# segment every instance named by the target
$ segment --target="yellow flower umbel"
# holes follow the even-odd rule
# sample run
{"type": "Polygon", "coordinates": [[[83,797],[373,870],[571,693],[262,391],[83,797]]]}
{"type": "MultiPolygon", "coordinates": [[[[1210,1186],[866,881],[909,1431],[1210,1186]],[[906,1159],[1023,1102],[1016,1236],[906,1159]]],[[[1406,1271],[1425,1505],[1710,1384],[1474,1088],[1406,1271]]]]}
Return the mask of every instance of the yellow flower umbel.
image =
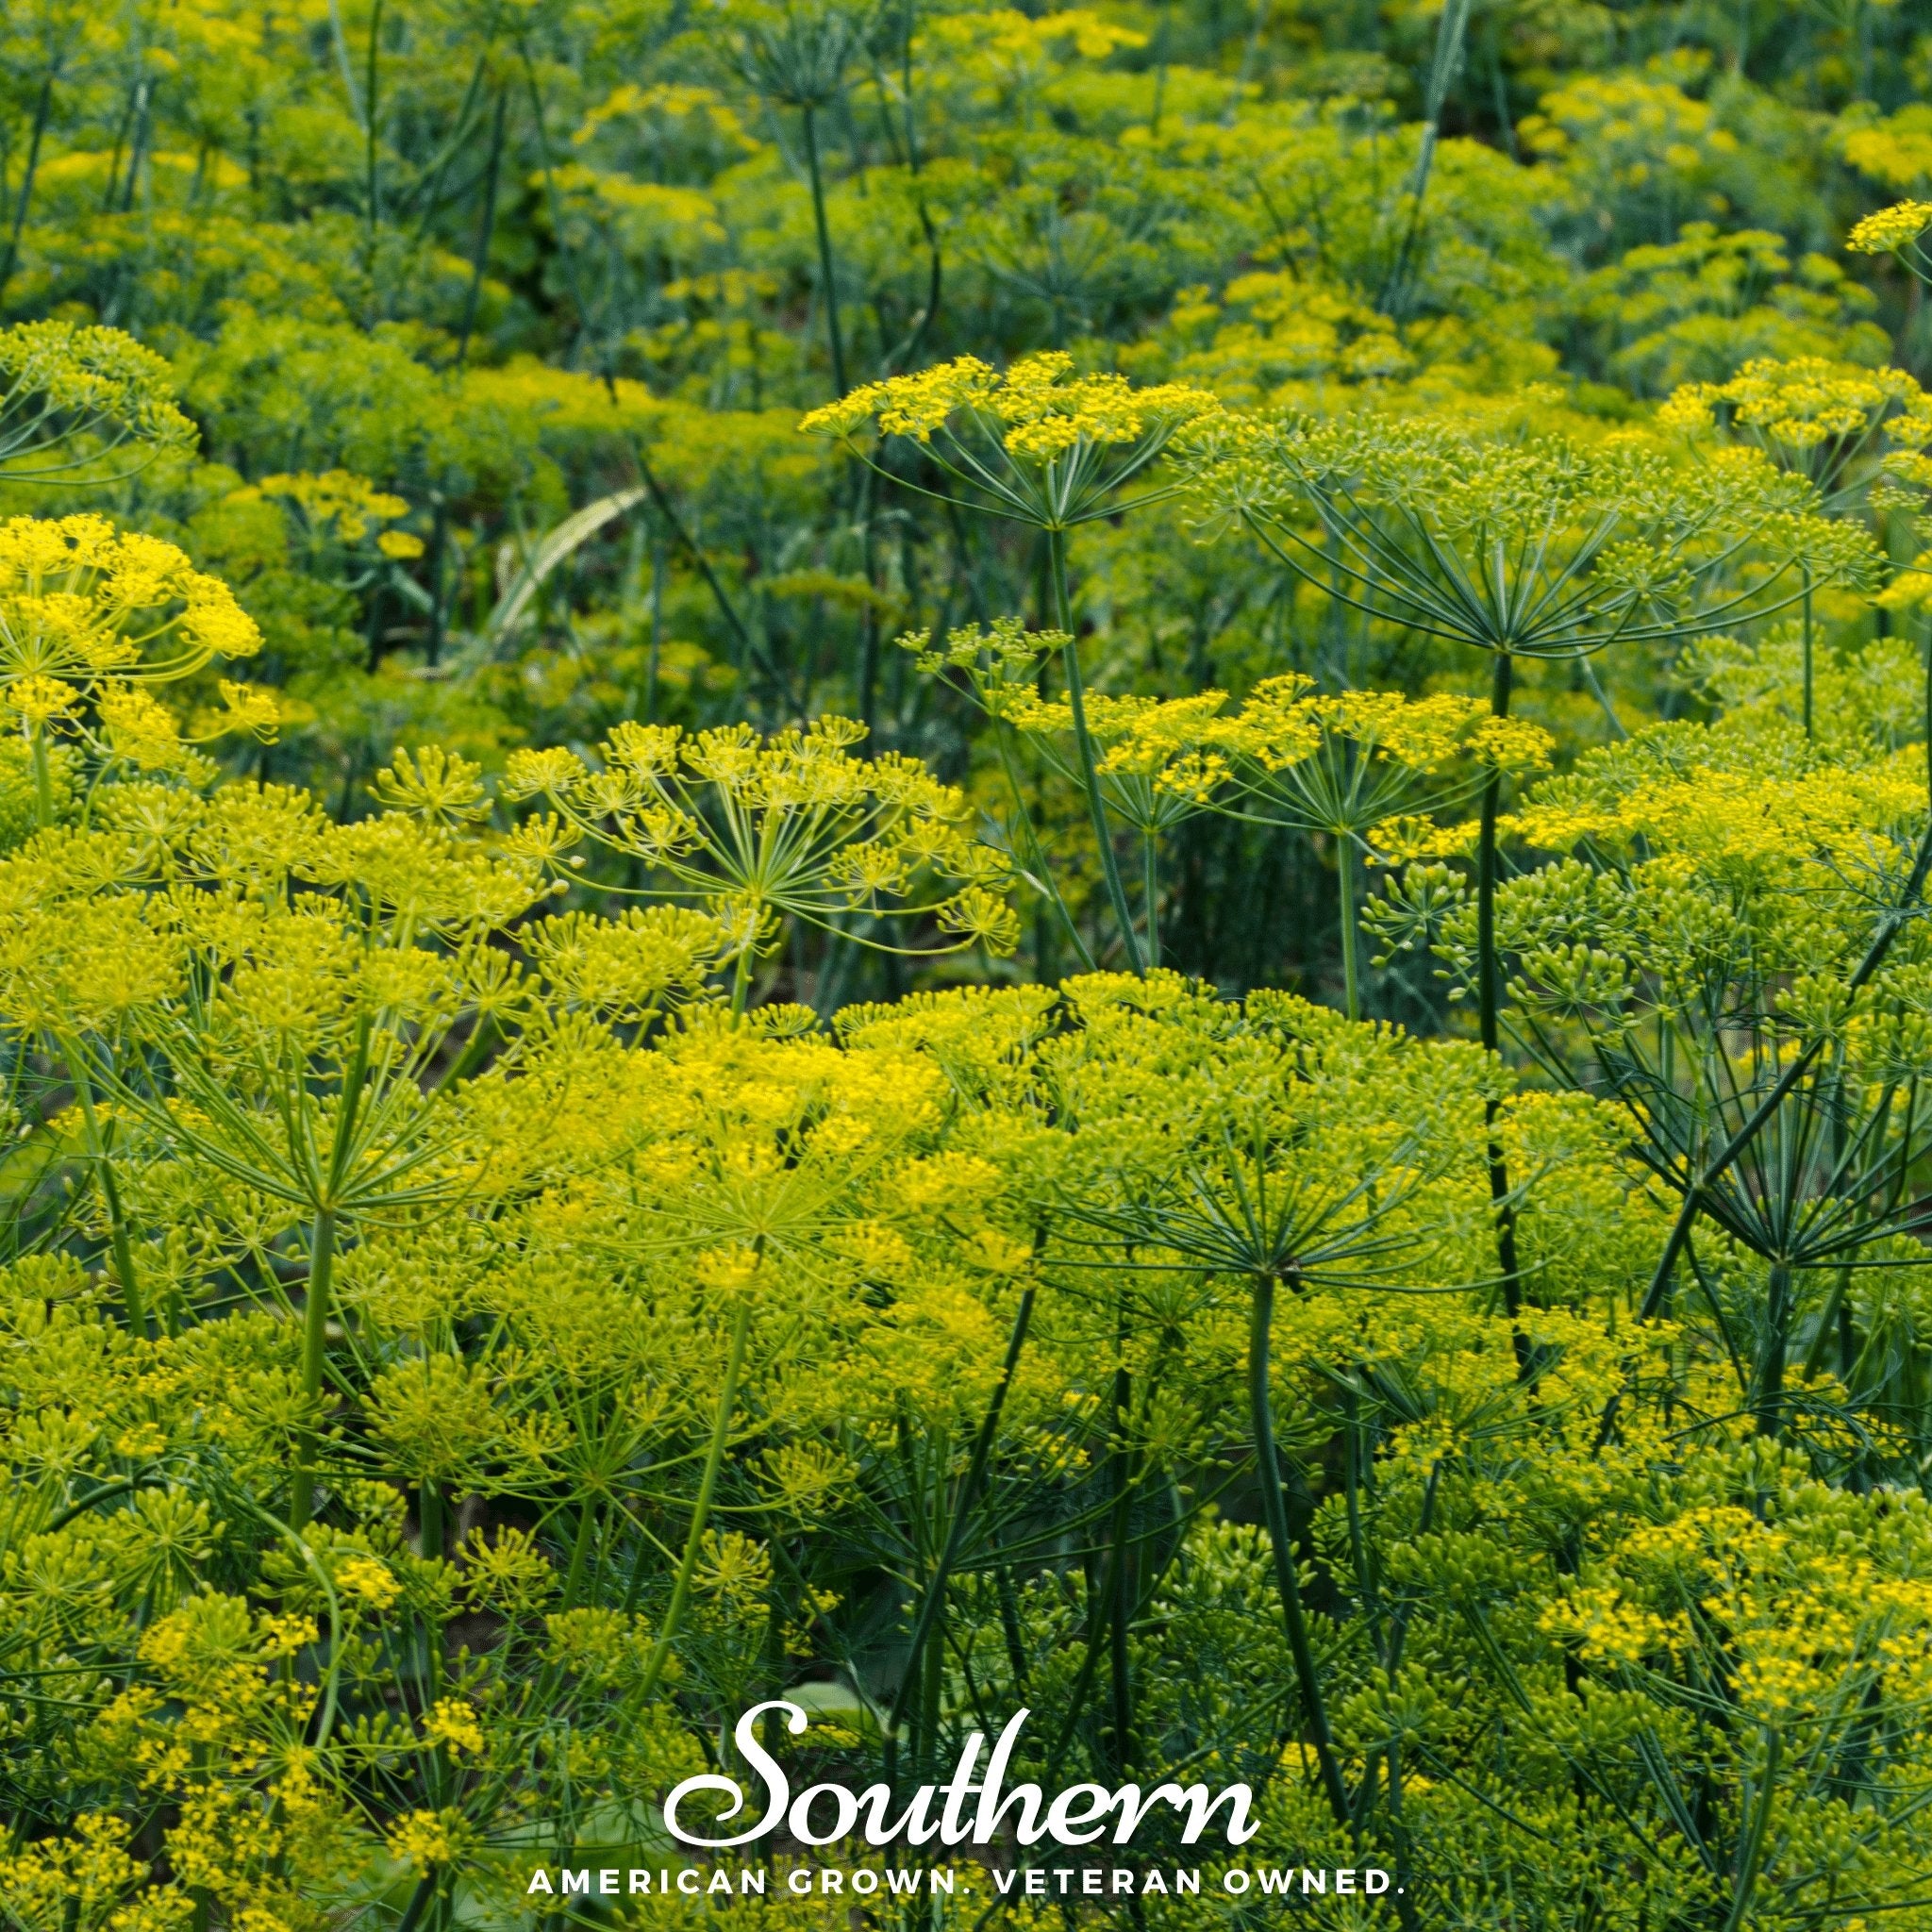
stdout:
{"type": "MultiPolygon", "coordinates": [[[[1723,434],[1764,452],[1779,468],[1808,479],[1822,507],[1847,508],[1861,492],[1874,509],[1901,501],[1900,484],[1920,498],[1932,479],[1932,461],[1922,453],[1932,437],[1932,398],[1912,376],[1898,369],[1870,369],[1813,357],[1790,360],[1754,359],[1726,383],[1681,386],[1659,411],[1659,422],[1695,438],[1723,434]]],[[[1802,719],[1807,738],[1813,734],[1815,680],[1812,581],[1808,563],[1803,569],[1801,636],[1802,719]]]]}
{"type": "Polygon", "coordinates": [[[1860,219],[1853,227],[1845,243],[1848,252],[1892,255],[1912,274],[1922,280],[1932,280],[1932,259],[1923,243],[1927,229],[1932,227],[1932,202],[1907,200],[1860,219]]]}
{"type": "Polygon", "coordinates": [[[1865,479],[1880,438],[1904,450],[1917,452],[1932,438],[1932,397],[1902,369],[1868,369],[1809,356],[1787,361],[1755,358],[1728,382],[1681,385],[1658,412],[1660,422],[1696,436],[1721,426],[1766,450],[1781,466],[1810,477],[1830,503],[1865,479]]]}
{"type": "Polygon", "coordinates": [[[936,953],[983,942],[995,954],[1012,950],[1018,923],[1003,899],[1008,871],[1002,856],[971,836],[964,794],[937,781],[919,760],[891,754],[867,761],[850,753],[864,728],[849,720],[829,718],[763,741],[746,724],[685,736],[678,728],[625,723],[600,748],[601,769],[593,770],[567,750],[518,752],[508,762],[506,790],[513,799],[545,795],[562,815],[567,831],[530,825],[525,835],[557,847],[583,837],[643,863],[663,881],[660,896],[702,901],[717,926],[689,964],[698,972],[715,956],[734,960],[733,1008],[742,1011],[755,958],[776,944],[788,918],[879,951],[936,953]],[[874,935],[893,922],[928,921],[949,937],[926,945],[895,945],[874,935]]]}
{"type": "MultiPolygon", "coordinates": [[[[376,488],[365,477],[339,469],[316,475],[304,473],[269,475],[258,487],[261,495],[285,501],[296,514],[313,541],[321,543],[331,534],[343,546],[360,545],[378,526],[408,515],[408,500],[376,488]]],[[[421,541],[404,532],[384,530],[374,539],[383,555],[400,558],[415,558],[424,552],[421,541]]]]}
{"type": "Polygon", "coordinates": [[[0,333],[0,481],[45,482],[84,471],[92,480],[106,480],[98,465],[123,452],[120,475],[161,454],[192,455],[197,440],[193,425],[176,408],[168,364],[118,329],[48,321],[25,324],[0,333]]]}
{"type": "Polygon", "coordinates": [[[1246,822],[1287,826],[1332,839],[1337,860],[1345,1006],[1351,1018],[1359,1012],[1356,869],[1376,827],[1399,816],[1436,812],[1470,796],[1493,772],[1520,775],[1548,767],[1552,747],[1548,733],[1524,720],[1493,717],[1480,701],[1444,693],[1410,700],[1399,692],[1350,691],[1324,695],[1298,673],[1261,681],[1237,713],[1223,714],[1221,693],[1148,707],[1119,738],[1102,767],[1108,774],[1137,774],[1155,791],[1246,822]]]}
{"type": "MultiPolygon", "coordinates": [[[[1138,388],[1118,374],[1076,375],[1072,356],[1054,351],[1023,358],[1003,375],[974,357],[864,386],[802,420],[803,430],[849,439],[869,428],[917,441],[966,491],[969,505],[1052,532],[1120,510],[1115,493],[1149,468],[1181,426],[1220,412],[1211,393],[1186,384],[1138,388]]],[[[1143,502],[1165,491],[1143,492],[1143,502]]]]}
{"type": "MultiPolygon", "coordinates": [[[[249,657],[260,648],[260,633],[224,582],[200,573],[175,546],[147,535],[119,531],[98,515],[78,515],[57,520],[16,518],[0,525],[0,708],[26,741],[32,761],[39,820],[47,824],[55,813],[50,745],[56,734],[87,732],[89,707],[96,708],[104,748],[142,765],[166,731],[157,705],[142,705],[130,694],[193,676],[216,661],[249,657]]],[[[242,687],[231,686],[230,709],[249,730],[273,729],[273,719],[242,687]]]]}
{"type": "Polygon", "coordinates": [[[1116,858],[1098,776],[1074,634],[1065,546],[1069,528],[1169,496],[1179,484],[1145,487],[1124,503],[1119,494],[1155,463],[1178,431],[1220,416],[1222,406],[1209,392],[1185,384],[1137,388],[1117,374],[1075,375],[1073,357],[1054,351],[1023,358],[1003,375],[972,356],[914,375],[867,385],[803,419],[801,428],[850,440],[868,428],[914,441],[962,495],[896,478],[925,494],[1040,528],[1046,536],[1070,719],[1081,780],[1109,897],[1129,963],[1140,972],[1144,960],[1116,858]]]}

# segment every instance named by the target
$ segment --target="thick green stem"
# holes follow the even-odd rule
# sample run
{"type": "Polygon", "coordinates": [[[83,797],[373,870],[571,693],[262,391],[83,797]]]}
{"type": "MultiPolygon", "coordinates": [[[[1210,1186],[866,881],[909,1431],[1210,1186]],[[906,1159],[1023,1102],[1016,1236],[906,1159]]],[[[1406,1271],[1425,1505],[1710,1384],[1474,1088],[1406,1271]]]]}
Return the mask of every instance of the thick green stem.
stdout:
{"type": "Polygon", "coordinates": [[[719,1394],[712,1433],[688,1534],[656,1644],[649,1658],[641,1686],[641,1702],[653,1697],[681,1624],[728,1438],[748,1333],[751,1307],[749,1298],[741,1300],[733,1319],[724,1382],[719,1394]]]}
{"type": "Polygon", "coordinates": [[[425,1479],[418,1491],[419,1556],[426,1559],[441,1559],[444,1553],[445,1528],[443,1502],[440,1486],[432,1479],[425,1479]]]}
{"type": "MultiPolygon", "coordinates": [[[[317,1209],[311,1224],[310,1261],[306,1295],[301,1368],[302,1392],[310,1402],[319,1401],[323,1390],[327,1325],[332,1302],[332,1280],[338,1234],[337,1213],[331,1205],[317,1209]]],[[[312,1514],[318,1439],[315,1429],[305,1426],[298,1441],[298,1457],[291,1489],[291,1525],[300,1531],[312,1514]]]]}
{"type": "Polygon", "coordinates": [[[1360,1019],[1357,946],[1356,858],[1353,834],[1345,829],[1338,835],[1338,874],[1341,951],[1346,1014],[1352,1021],[1360,1019]]]}
{"type": "Polygon", "coordinates": [[[1351,1826],[1350,1807],[1335,1755],[1324,1695],[1313,1657],[1297,1576],[1296,1560],[1284,1498],[1273,1426],[1269,1376],[1274,1279],[1271,1273],[1255,1276],[1248,1369],[1250,1407],[1264,1522],[1273,1551],[1274,1566],[1294,1669],[1324,1793],[1338,1824],[1351,1826]]]}
{"type": "Polygon", "coordinates": [[[848,390],[832,254],[816,130],[816,108],[808,103],[802,109],[804,140],[807,156],[820,267],[821,293],[825,314],[827,343],[836,400],[844,396],[848,390]]]}
{"type": "Polygon", "coordinates": [[[1739,1932],[1745,1923],[1763,1863],[1781,1756],[1781,1735],[1777,1730],[1766,1727],[1767,1750],[1757,1792],[1739,1847],[1732,1905],[1723,1932],[1739,1932]]]}
{"type": "Polygon", "coordinates": [[[1805,735],[1808,741],[1814,736],[1814,634],[1811,576],[1807,567],[1804,573],[1804,585],[1802,602],[1802,718],[1805,735]]]}
{"type": "Polygon", "coordinates": [[[144,1337],[149,1329],[132,1248],[131,1235],[114,1174],[109,1149],[95,1110],[85,1061],[77,1042],[63,1036],[59,1041],[82,1118],[89,1157],[108,1215],[110,1248],[122,1291],[124,1310],[130,1333],[144,1337]]]}
{"type": "Polygon", "coordinates": [[[29,738],[30,758],[35,790],[36,825],[45,828],[54,823],[54,806],[50,753],[44,725],[36,725],[31,729],[29,738]]]}
{"type": "MultiPolygon", "coordinates": [[[[1477,865],[1478,984],[1479,1024],[1482,1046],[1492,1054],[1500,1051],[1501,970],[1495,933],[1495,899],[1498,877],[1497,828],[1502,785],[1501,769],[1492,767],[1482,792],[1477,865]]],[[[1497,1128],[1500,1103],[1492,1097],[1485,1102],[1486,1155],[1505,1307],[1513,1326],[1520,1316],[1521,1291],[1515,1224],[1506,1158],[1497,1128]]],[[[1492,689],[1492,715],[1500,719],[1508,715],[1514,665],[1510,653],[1497,653],[1492,689]]],[[[1513,1338],[1519,1379],[1529,1378],[1530,1357],[1526,1336],[1516,1326],[1513,1338]]]]}
{"type": "Polygon", "coordinates": [[[0,258],[0,295],[4,295],[18,259],[20,243],[32,196],[44,135],[49,120],[57,68],[50,66],[43,75],[38,95],[24,175],[4,258],[0,258]]]}
{"type": "Polygon", "coordinates": [[[1049,566],[1056,604],[1056,622],[1067,638],[1061,656],[1081,779],[1108,894],[1131,971],[1143,974],[1145,965],[1115,853],[1099,780],[1096,758],[1086,712],[1083,682],[1073,627],[1063,529],[1054,527],[1047,530],[1049,566]]]}
{"type": "Polygon", "coordinates": [[[395,1932],[414,1932],[425,1911],[434,1897],[438,1881],[435,1873],[430,1873],[420,1879],[408,1903],[404,1915],[395,1932]]]}
{"type": "Polygon", "coordinates": [[[1779,1260],[1771,1265],[1767,1292],[1766,1329],[1758,1360],[1753,1402],[1757,1434],[1775,1439],[1781,1433],[1783,1398],[1793,1305],[1793,1272],[1788,1263],[1779,1260]]]}

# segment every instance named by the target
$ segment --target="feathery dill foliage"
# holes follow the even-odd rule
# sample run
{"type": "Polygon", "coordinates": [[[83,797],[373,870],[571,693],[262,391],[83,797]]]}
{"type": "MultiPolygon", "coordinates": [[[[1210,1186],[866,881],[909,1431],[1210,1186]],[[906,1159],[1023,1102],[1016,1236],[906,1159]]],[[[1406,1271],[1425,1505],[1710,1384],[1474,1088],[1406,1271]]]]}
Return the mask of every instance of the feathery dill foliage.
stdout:
{"type": "MultiPolygon", "coordinates": [[[[18,2],[0,22],[0,1914],[5,1932],[375,1932],[711,1923],[705,1895],[529,1896],[529,1872],[675,1867],[659,1807],[757,1701],[794,1692],[812,1723],[782,1742],[793,1786],[929,1783],[1023,1705],[1033,1713],[1009,1775],[1058,1787],[1248,1782],[1263,1869],[1387,1868],[1391,1892],[1295,1896],[1333,1932],[1932,1932],[1932,0],[1581,7],[1105,5],[1040,13],[813,0],[475,8],[436,0],[18,2]]],[[[1042,1861],[1209,1873],[1201,1895],[964,1892],[734,1899],[749,1926],[1227,1928],[1274,1924],[1159,1807],[1134,1840],[1042,1861]]]]}

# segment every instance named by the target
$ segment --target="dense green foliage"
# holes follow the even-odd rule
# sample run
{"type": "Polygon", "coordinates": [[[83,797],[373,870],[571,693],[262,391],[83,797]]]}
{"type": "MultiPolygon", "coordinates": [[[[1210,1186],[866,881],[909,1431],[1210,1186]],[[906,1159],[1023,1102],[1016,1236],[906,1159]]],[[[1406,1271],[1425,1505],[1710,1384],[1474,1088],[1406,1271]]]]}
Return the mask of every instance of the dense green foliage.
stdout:
{"type": "MultiPolygon", "coordinates": [[[[1932,1904],[1932,426],[1931,8],[1921,0],[1178,2],[1038,13],[851,0],[18,2],[0,24],[0,1899],[8,1932],[307,1932],[709,1921],[708,1898],[529,1896],[532,1867],[672,1866],[664,1791],[733,1761],[737,1714],[785,1691],[811,1711],[793,1778],[916,1788],[1025,1706],[1017,1775],[1054,1785],[1246,1781],[1262,1827],[1243,1864],[1393,1871],[1390,1895],[1232,1895],[1165,1812],[1098,1863],[1208,1870],[1206,1891],[1108,1901],[1139,1932],[1307,1922],[1355,1932],[1925,1932],[1932,1904]]],[[[1000,1894],[963,1862],[972,1891],[853,1902],[854,1925],[1072,1925],[1104,1907],[1000,1894]]],[[[847,1907],[781,1890],[728,1903],[751,1926],[818,1926],[847,1907]]]]}

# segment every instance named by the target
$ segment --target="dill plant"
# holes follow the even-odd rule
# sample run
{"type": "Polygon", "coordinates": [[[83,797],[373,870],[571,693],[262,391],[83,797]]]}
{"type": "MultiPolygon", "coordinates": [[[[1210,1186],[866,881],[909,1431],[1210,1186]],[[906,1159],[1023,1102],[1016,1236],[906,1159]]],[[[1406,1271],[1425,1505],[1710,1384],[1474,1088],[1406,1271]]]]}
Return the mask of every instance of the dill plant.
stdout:
{"type": "Polygon", "coordinates": [[[1137,971],[1144,963],[1108,822],[1079,664],[1066,552],[1070,530],[1172,493],[1174,485],[1139,482],[1179,429],[1217,411],[1211,393],[1184,384],[1137,389],[1119,375],[1077,375],[1070,357],[1057,353],[1027,358],[1002,375],[974,358],[862,388],[804,419],[804,429],[850,439],[863,429],[908,438],[937,463],[954,502],[1041,531],[1046,545],[1046,567],[1080,779],[1107,891],[1126,959],[1137,971]]]}
{"type": "MultiPolygon", "coordinates": [[[[1690,468],[1613,442],[1590,447],[1546,439],[1517,442],[1432,425],[1359,417],[1334,422],[1249,422],[1204,449],[1196,490],[1204,513],[1251,530],[1281,562],[1369,617],[1491,658],[1491,717],[1507,718],[1517,659],[1583,660],[1603,650],[1651,647],[1770,616],[1800,601],[1815,582],[1870,582],[1875,563],[1866,533],[1824,515],[1804,481],[1741,451],[1727,461],[1690,468]]],[[[1503,993],[1495,928],[1502,767],[1485,780],[1475,845],[1476,1009],[1483,1046],[1498,1048],[1503,993]]],[[[1520,1298],[1509,1180],[1500,1141],[1491,1135],[1490,1160],[1505,1293],[1513,1310],[1520,1298]]]]}
{"type": "MultiPolygon", "coordinates": [[[[1310,1924],[1557,1932],[1779,1932],[1925,1922],[1932,1775],[1932,1321],[1926,1294],[1927,855],[1923,275],[1932,140],[1910,93],[1925,6],[1622,7],[1609,38],[1560,8],[1001,12],[736,2],[705,13],[25,3],[0,40],[0,1917],[9,1932],[446,1932],[484,1924],[708,1924],[712,1900],[657,1892],[667,1789],[724,1770],[738,1712],[789,1695],[812,1721],[774,1740],[795,1785],[885,1783],[900,1801],[1026,1707],[1011,1781],[1249,1784],[1261,1872],[1381,1866],[1400,1891],[1294,1896],[1310,1924]],[[531,1894],[534,1868],[651,1870],[653,1896],[531,1894]],[[1007,963],[1029,893],[1043,909],[1034,985],[1007,963]]],[[[748,1926],[1078,1924],[1087,1896],[791,1895],[764,1844],[748,1926]]],[[[1141,1877],[1200,1864],[1205,1895],[1106,1899],[1137,1932],[1273,1923],[1285,1897],[1233,1893],[1158,1807],[1124,1860],[1141,1877]]]]}

